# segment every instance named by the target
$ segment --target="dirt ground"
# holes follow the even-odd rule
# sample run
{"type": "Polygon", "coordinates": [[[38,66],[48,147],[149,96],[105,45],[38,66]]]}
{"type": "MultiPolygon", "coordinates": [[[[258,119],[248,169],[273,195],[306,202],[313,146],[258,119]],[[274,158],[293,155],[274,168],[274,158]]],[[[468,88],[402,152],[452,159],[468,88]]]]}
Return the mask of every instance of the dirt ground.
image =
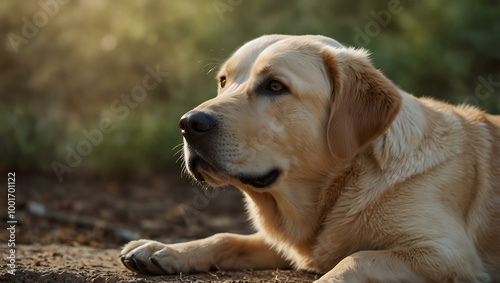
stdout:
{"type": "MultiPolygon", "coordinates": [[[[141,238],[153,239],[168,243],[184,241],[205,237],[218,232],[231,232],[248,234],[253,232],[244,212],[241,193],[233,188],[206,191],[174,175],[166,175],[149,178],[116,181],[103,178],[90,177],[61,182],[46,176],[29,176],[16,173],[16,218],[18,222],[16,229],[16,270],[14,276],[8,273],[6,256],[8,252],[6,242],[8,235],[4,228],[1,232],[2,245],[0,248],[2,255],[0,282],[270,282],[310,282],[317,279],[319,275],[302,271],[278,270],[268,270],[264,271],[246,270],[238,272],[218,271],[200,274],[182,274],[170,276],[147,276],[134,274],[123,267],[118,258],[120,247],[130,240],[141,238]]],[[[7,216],[3,209],[2,222],[6,224],[7,216]]],[[[7,203],[7,196],[2,196],[3,203],[7,203]]]]}

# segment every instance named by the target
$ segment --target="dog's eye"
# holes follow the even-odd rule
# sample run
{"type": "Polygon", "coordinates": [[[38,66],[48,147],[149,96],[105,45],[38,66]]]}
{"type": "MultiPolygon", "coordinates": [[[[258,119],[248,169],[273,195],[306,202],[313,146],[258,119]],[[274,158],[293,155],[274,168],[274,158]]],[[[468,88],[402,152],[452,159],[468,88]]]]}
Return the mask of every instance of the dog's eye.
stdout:
{"type": "Polygon", "coordinates": [[[276,92],[280,92],[284,90],[285,90],[285,86],[283,84],[276,80],[271,80],[273,81],[270,81],[266,88],[269,91],[276,92]]]}
{"type": "Polygon", "coordinates": [[[224,88],[226,83],[226,78],[227,77],[224,76],[220,77],[219,82],[221,88],[224,88]]]}

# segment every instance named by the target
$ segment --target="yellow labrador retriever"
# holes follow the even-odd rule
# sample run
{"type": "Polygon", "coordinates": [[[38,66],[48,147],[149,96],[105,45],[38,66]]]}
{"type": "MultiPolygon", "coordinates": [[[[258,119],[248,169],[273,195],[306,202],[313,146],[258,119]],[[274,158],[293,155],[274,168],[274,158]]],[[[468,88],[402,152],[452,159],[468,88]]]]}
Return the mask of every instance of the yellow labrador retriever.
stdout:
{"type": "Polygon", "coordinates": [[[400,89],[372,65],[365,50],[343,46],[334,40],[320,36],[299,36],[269,35],[250,41],[234,53],[218,72],[218,95],[182,116],[180,126],[184,139],[184,157],[188,170],[195,179],[215,187],[234,184],[245,195],[248,212],[258,232],[253,235],[218,234],[205,239],[170,245],[148,240],[133,241],[123,248],[121,258],[126,267],[138,273],[161,274],[201,272],[216,268],[225,270],[286,268],[292,267],[325,273],[317,282],[492,282],[500,279],[500,116],[491,116],[469,106],[456,107],[430,99],[417,98],[400,89]]]}

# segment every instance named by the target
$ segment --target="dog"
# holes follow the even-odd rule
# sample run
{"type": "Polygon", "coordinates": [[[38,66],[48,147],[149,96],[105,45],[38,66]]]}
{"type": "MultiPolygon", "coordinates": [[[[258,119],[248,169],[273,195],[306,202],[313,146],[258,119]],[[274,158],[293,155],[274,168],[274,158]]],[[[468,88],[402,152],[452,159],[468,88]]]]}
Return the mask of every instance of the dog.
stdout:
{"type": "Polygon", "coordinates": [[[203,272],[216,268],[224,270],[292,268],[309,270],[324,274],[315,282],[491,282],[500,280],[500,117],[487,114],[471,106],[454,106],[427,98],[417,98],[400,89],[371,64],[367,51],[345,46],[330,38],[312,35],[295,36],[265,35],[243,45],[221,66],[217,75],[218,95],[185,114],[178,122],[184,139],[184,159],[188,171],[197,181],[216,187],[231,185],[243,191],[248,213],[257,231],[254,235],[219,234],[200,240],[168,245],[149,240],[132,241],[121,251],[121,260],[128,269],[143,274],[165,274],[203,272]]]}

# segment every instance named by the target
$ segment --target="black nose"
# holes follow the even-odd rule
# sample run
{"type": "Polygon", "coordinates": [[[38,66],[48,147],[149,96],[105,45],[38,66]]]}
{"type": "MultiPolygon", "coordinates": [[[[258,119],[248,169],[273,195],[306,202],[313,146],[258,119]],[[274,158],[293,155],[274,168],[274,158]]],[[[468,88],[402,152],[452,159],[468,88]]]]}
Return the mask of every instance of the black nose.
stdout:
{"type": "Polygon", "coordinates": [[[188,139],[193,138],[201,138],[205,134],[209,132],[216,126],[216,120],[214,116],[204,112],[196,111],[190,111],[182,116],[179,122],[179,126],[182,131],[184,137],[188,139]]]}

